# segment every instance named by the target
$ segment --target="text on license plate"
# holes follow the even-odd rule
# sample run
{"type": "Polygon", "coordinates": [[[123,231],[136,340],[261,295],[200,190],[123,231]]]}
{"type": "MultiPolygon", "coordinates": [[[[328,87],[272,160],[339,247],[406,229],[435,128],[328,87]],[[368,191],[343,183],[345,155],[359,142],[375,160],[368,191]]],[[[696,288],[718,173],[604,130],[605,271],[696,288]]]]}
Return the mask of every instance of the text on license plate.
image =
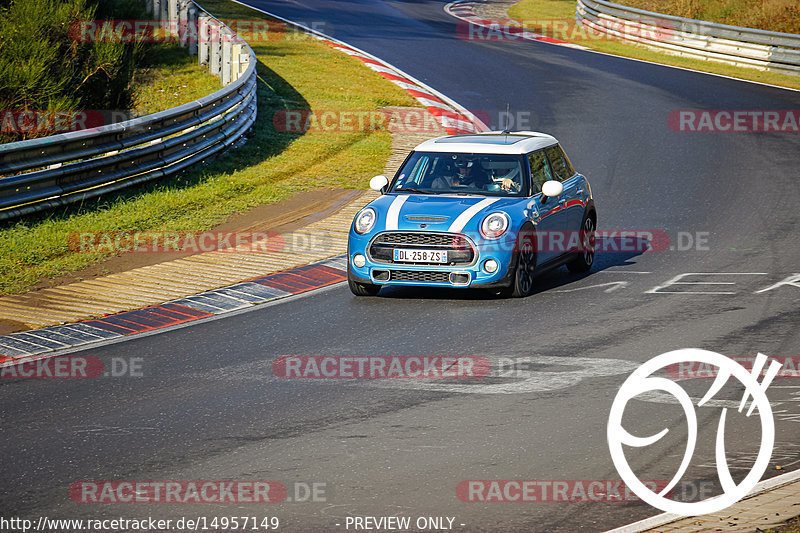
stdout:
{"type": "Polygon", "coordinates": [[[399,262],[441,263],[448,263],[447,251],[437,250],[426,250],[404,249],[394,249],[394,261],[399,262]]]}

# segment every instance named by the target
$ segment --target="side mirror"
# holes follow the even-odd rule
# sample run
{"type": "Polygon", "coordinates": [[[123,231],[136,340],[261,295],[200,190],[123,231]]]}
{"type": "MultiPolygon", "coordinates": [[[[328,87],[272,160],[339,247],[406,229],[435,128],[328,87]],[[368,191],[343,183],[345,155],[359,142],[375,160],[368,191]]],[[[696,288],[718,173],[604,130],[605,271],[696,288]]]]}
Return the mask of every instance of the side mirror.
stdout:
{"type": "Polygon", "coordinates": [[[542,192],[544,196],[549,197],[556,197],[561,195],[563,191],[563,185],[560,181],[550,180],[545,182],[542,186],[542,192]]]}
{"type": "Polygon", "coordinates": [[[374,177],[370,181],[370,187],[371,189],[379,192],[383,192],[383,189],[388,185],[389,181],[387,177],[383,175],[379,175],[374,177]]]}

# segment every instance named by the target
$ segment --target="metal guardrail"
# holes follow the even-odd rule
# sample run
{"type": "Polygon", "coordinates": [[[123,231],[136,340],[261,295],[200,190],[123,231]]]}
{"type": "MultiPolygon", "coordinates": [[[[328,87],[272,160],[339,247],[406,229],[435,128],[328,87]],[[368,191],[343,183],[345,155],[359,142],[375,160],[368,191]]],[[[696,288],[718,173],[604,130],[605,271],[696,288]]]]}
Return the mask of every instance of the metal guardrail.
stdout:
{"type": "Polygon", "coordinates": [[[161,21],[191,53],[198,53],[200,64],[207,64],[210,71],[220,77],[225,87],[203,98],[171,109],[110,125],[0,145],[0,220],[7,219],[87,199],[126,187],[173,174],[221,151],[232,145],[250,129],[256,118],[256,58],[251,48],[229,28],[189,0],[148,0],[148,7],[156,20],[161,21]]]}
{"type": "Polygon", "coordinates": [[[577,0],[576,19],[587,27],[616,38],[644,45],[668,54],[796,75],[800,74],[800,35],[783,33],[725,25],[650,12],[601,0],[577,0]]]}

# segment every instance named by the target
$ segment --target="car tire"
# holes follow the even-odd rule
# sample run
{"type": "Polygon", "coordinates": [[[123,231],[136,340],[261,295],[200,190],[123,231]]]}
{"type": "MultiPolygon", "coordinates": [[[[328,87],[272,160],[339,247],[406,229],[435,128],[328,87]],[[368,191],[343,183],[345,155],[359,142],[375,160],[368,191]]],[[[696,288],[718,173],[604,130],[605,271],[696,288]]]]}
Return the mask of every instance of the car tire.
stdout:
{"type": "Polygon", "coordinates": [[[582,251],[576,252],[576,257],[568,262],[566,265],[570,272],[577,273],[584,273],[589,271],[594,263],[595,247],[596,215],[592,212],[587,212],[584,216],[581,225],[582,251]]]}
{"type": "Polygon", "coordinates": [[[355,281],[352,277],[349,264],[348,265],[348,284],[351,291],[355,296],[376,296],[381,288],[379,285],[368,283],[363,283],[355,281]]]}
{"type": "Polygon", "coordinates": [[[516,256],[514,271],[511,284],[507,287],[500,289],[496,294],[503,297],[523,298],[528,296],[533,292],[535,276],[536,257],[535,244],[535,234],[532,228],[525,227],[518,234],[515,257],[516,256]]]}

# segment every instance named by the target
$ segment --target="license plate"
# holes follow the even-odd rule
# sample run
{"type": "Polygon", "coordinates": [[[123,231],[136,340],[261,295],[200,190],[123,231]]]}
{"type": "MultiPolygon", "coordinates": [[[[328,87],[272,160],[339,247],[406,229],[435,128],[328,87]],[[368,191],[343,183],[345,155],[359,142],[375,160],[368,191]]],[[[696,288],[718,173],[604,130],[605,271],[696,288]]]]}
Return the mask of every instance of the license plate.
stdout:
{"type": "Polygon", "coordinates": [[[447,251],[437,250],[398,249],[394,249],[394,254],[393,258],[395,262],[433,263],[441,263],[443,264],[448,262],[447,255],[447,251]]]}

